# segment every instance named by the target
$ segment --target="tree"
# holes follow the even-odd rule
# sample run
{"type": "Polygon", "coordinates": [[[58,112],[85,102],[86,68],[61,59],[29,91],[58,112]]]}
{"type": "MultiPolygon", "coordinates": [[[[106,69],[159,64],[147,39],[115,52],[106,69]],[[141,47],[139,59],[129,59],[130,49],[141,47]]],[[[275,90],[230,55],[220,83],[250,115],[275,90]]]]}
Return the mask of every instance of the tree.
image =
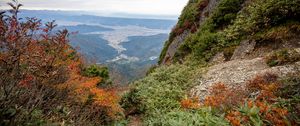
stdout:
{"type": "MultiPolygon", "coordinates": [[[[101,78],[84,77],[80,73],[80,67],[82,63],[77,53],[69,44],[68,36],[69,34],[68,30],[64,30],[54,31],[53,29],[57,26],[54,21],[43,24],[38,18],[27,18],[23,19],[18,17],[19,10],[22,5],[15,0],[11,3],[8,3],[12,9],[4,12],[0,12],[0,125],[39,125],[51,122],[58,122],[74,124],[78,125],[83,124],[97,125],[102,124],[106,121],[110,121],[121,110],[118,104],[118,95],[112,90],[100,89],[95,86],[103,79],[101,78]],[[77,94],[73,93],[84,89],[84,92],[77,94]],[[83,101],[80,99],[85,96],[83,101]]],[[[108,75],[107,70],[99,74],[106,77],[108,75]]]]}

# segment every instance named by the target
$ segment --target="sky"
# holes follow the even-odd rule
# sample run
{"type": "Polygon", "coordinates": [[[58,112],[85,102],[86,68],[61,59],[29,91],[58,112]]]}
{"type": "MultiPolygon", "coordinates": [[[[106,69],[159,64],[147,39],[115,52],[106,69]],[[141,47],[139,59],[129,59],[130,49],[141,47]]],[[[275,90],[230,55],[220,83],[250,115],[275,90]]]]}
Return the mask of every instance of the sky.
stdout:
{"type": "MultiPolygon", "coordinates": [[[[156,15],[178,15],[182,12],[181,11],[186,4],[188,0],[19,0],[19,3],[22,3],[24,5],[23,9],[42,10],[68,10],[87,11],[91,11],[93,12],[106,14],[113,13],[122,13],[133,14],[156,15]]],[[[0,8],[5,9],[7,9],[6,3],[11,1],[9,0],[0,0],[0,8]]]]}

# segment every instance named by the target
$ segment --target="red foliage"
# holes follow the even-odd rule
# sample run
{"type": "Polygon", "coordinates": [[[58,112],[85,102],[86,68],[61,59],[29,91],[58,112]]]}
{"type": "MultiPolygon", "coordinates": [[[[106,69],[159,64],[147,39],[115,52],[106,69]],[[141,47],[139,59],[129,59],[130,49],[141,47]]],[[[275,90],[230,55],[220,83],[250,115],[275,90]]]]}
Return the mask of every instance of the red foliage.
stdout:
{"type": "Polygon", "coordinates": [[[183,27],[181,28],[186,29],[192,28],[191,27],[193,23],[190,21],[186,20],[183,24],[183,27]]]}
{"type": "Polygon", "coordinates": [[[178,36],[181,35],[184,31],[185,29],[182,28],[177,25],[173,30],[173,31],[177,37],[178,36]]]}
{"type": "Polygon", "coordinates": [[[19,86],[24,87],[30,87],[30,83],[32,83],[33,79],[34,79],[32,75],[26,75],[24,78],[24,79],[19,82],[19,86]]]}
{"type": "Polygon", "coordinates": [[[204,8],[208,6],[209,2],[209,0],[203,0],[199,3],[198,7],[198,11],[202,11],[204,8]]]}
{"type": "Polygon", "coordinates": [[[192,25],[191,30],[192,33],[195,33],[197,30],[197,26],[196,25],[192,25]]]}

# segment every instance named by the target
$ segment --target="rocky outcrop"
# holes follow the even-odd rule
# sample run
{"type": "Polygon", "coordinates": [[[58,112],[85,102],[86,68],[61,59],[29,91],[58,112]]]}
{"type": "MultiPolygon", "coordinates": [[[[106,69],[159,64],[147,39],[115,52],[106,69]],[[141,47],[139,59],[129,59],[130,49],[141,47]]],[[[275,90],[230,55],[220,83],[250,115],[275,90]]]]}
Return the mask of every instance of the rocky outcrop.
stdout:
{"type": "Polygon", "coordinates": [[[212,12],[219,2],[221,0],[208,0],[209,4],[208,2],[207,8],[206,6],[201,13],[201,17],[199,22],[200,26],[201,26],[201,25],[205,20],[212,12]]]}
{"type": "Polygon", "coordinates": [[[238,46],[236,50],[235,48],[235,50],[232,57],[231,56],[231,60],[241,59],[245,59],[247,55],[248,55],[253,52],[253,49],[254,51],[256,45],[256,41],[252,40],[246,40],[242,41],[239,47],[238,46]]]}
{"type": "Polygon", "coordinates": [[[184,41],[187,36],[187,34],[188,36],[190,32],[188,31],[186,31],[180,35],[176,37],[175,38],[170,45],[171,46],[169,46],[163,61],[162,64],[165,64],[171,60],[175,54],[178,48],[184,41]]]}
{"type": "Polygon", "coordinates": [[[222,63],[226,61],[226,59],[223,52],[219,52],[221,53],[217,53],[210,61],[211,64],[217,64],[222,63]]]}
{"type": "Polygon", "coordinates": [[[271,73],[277,75],[280,77],[285,77],[294,74],[300,73],[300,62],[293,63],[291,64],[287,64],[279,66],[271,67],[267,65],[265,57],[279,50],[285,49],[294,50],[300,55],[300,38],[295,37],[288,40],[282,41],[274,41],[270,42],[268,41],[262,42],[258,42],[254,40],[248,39],[241,41],[240,45],[235,49],[230,61],[226,62],[224,56],[223,52],[218,53],[214,56],[210,62],[210,64],[214,64],[214,65],[204,69],[208,71],[199,78],[195,83],[196,86],[190,91],[191,96],[195,96],[198,97],[203,98],[207,95],[209,95],[209,88],[213,85],[220,82],[225,84],[229,87],[244,87],[247,82],[252,79],[258,75],[267,73],[271,73]]]}
{"type": "MultiPolygon", "coordinates": [[[[163,60],[162,59],[162,64],[166,64],[172,60],[174,56],[180,45],[182,45],[182,42],[183,44],[185,40],[188,35],[192,33],[191,32],[190,29],[187,29],[181,34],[175,37],[174,39],[169,46],[163,60]]],[[[220,0],[209,0],[205,1],[208,2],[207,6],[202,9],[200,13],[199,27],[201,27],[202,24],[213,11],[215,7],[216,7],[220,0]]]]}
{"type": "Polygon", "coordinates": [[[197,87],[196,85],[191,91],[191,95],[199,97],[203,99],[206,95],[209,95],[209,88],[214,84],[221,82],[225,84],[229,87],[241,87],[245,86],[246,82],[252,79],[259,74],[270,73],[278,75],[279,77],[283,77],[287,76],[291,74],[300,73],[300,62],[297,62],[293,64],[281,66],[273,67],[269,67],[265,62],[264,58],[259,57],[261,58],[257,58],[249,60],[233,60],[228,62],[215,65],[208,68],[206,69],[208,70],[196,83],[197,87]]]}

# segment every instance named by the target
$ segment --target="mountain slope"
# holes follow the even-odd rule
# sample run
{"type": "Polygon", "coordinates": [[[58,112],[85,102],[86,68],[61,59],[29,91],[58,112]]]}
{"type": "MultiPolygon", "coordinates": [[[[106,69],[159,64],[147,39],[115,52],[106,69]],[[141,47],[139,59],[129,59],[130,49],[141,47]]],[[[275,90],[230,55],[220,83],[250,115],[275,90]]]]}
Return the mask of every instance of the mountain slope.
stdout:
{"type": "Polygon", "coordinates": [[[85,12],[64,11],[44,10],[21,10],[20,16],[23,17],[36,17],[44,20],[42,21],[44,22],[51,21],[55,19],[58,22],[63,22],[64,23],[59,25],[67,24],[69,25],[73,23],[78,24],[100,24],[108,26],[129,26],[127,25],[134,26],[139,26],[148,28],[153,29],[168,29],[177,22],[175,20],[159,19],[148,19],[132,18],[112,17],[97,16],[93,15],[88,15],[91,13],[85,12]]]}
{"type": "Polygon", "coordinates": [[[299,125],[299,119],[300,111],[298,107],[299,93],[300,81],[300,54],[299,50],[300,46],[300,40],[299,36],[300,32],[300,0],[294,0],[285,1],[279,0],[190,0],[182,12],[178,22],[170,34],[169,40],[165,44],[165,46],[161,54],[158,68],[152,70],[148,76],[132,84],[132,89],[123,99],[123,107],[128,110],[128,115],[136,113],[142,113],[145,125],[299,125]]]}

